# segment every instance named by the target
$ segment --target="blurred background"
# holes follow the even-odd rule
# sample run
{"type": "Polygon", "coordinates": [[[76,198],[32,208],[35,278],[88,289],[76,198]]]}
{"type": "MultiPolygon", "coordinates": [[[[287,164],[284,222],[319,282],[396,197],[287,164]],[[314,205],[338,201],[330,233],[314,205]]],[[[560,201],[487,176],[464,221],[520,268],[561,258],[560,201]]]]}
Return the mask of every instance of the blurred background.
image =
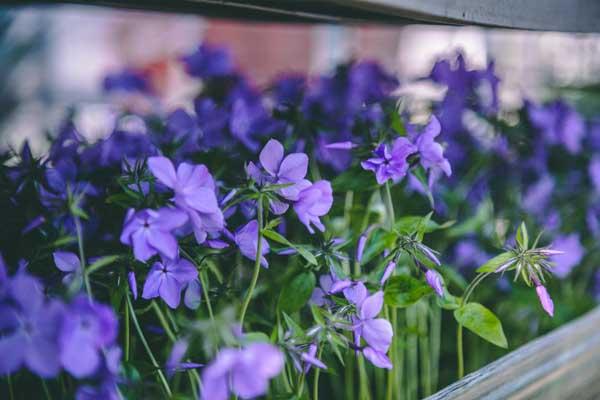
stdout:
{"type": "Polygon", "coordinates": [[[107,111],[100,86],[104,76],[127,66],[143,70],[150,76],[168,110],[181,105],[189,105],[195,85],[185,75],[177,57],[194,49],[200,41],[229,46],[237,64],[260,87],[266,86],[275,75],[291,71],[315,74],[327,72],[338,63],[352,58],[377,60],[400,78],[405,90],[425,96],[442,96],[436,90],[419,83],[418,79],[428,75],[435,59],[463,52],[471,68],[483,68],[489,60],[495,60],[497,73],[502,79],[499,95],[504,108],[518,107],[523,97],[545,99],[547,87],[582,86],[597,82],[600,70],[600,35],[518,31],[464,27],[413,25],[407,26],[361,25],[353,26],[257,23],[208,19],[197,16],[118,10],[106,8],[67,5],[14,8],[0,8],[0,147],[17,146],[27,138],[37,154],[45,149],[44,134],[57,126],[69,106],[78,103],[80,131],[89,136],[103,136],[104,128],[96,117],[107,111]]]}

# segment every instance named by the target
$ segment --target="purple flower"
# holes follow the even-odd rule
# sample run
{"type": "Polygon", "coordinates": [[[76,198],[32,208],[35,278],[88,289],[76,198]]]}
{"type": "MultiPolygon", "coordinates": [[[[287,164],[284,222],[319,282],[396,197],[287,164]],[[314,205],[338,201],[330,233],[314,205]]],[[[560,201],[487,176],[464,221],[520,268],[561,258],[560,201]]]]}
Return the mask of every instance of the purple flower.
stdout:
{"type": "Polygon", "coordinates": [[[373,153],[374,157],[360,163],[363,169],[375,172],[376,178],[378,184],[383,184],[390,179],[395,183],[399,182],[407,173],[409,169],[409,164],[407,160],[408,156],[417,152],[417,147],[412,144],[407,138],[400,137],[395,140],[391,149],[385,144],[380,144],[373,153]]]}
{"type": "Polygon", "coordinates": [[[56,267],[61,271],[66,273],[62,281],[65,285],[69,285],[76,280],[79,281],[77,285],[79,288],[82,282],[81,263],[77,255],[70,252],[57,251],[53,253],[53,257],[56,267]]]}
{"type": "Polygon", "coordinates": [[[441,127],[438,119],[434,116],[432,116],[429,123],[425,126],[423,130],[415,140],[415,144],[419,152],[421,165],[427,170],[438,169],[442,171],[449,177],[452,173],[450,163],[444,156],[444,150],[442,146],[433,140],[441,133],[441,127]]]}
{"type": "MultiPolygon", "coordinates": [[[[257,220],[252,220],[242,227],[238,229],[234,236],[234,241],[244,256],[252,260],[256,259],[258,243],[258,224],[257,220]]],[[[267,240],[262,237],[261,264],[263,267],[268,268],[268,262],[264,256],[269,253],[269,246],[267,240]]]]}
{"type": "Polygon", "coordinates": [[[201,302],[202,288],[200,281],[198,279],[194,279],[187,284],[184,295],[184,304],[190,309],[194,310],[198,308],[201,302]]]}
{"type": "Polygon", "coordinates": [[[585,135],[585,124],[582,116],[569,105],[560,99],[545,105],[536,105],[530,102],[526,104],[529,119],[532,125],[540,131],[544,139],[550,144],[562,144],[570,154],[578,154],[581,150],[581,143],[585,135]]]}
{"type": "Polygon", "coordinates": [[[166,302],[168,306],[174,309],[179,306],[181,298],[181,292],[185,285],[197,278],[198,273],[195,267],[188,261],[184,259],[176,259],[174,260],[166,260],[154,263],[147,277],[144,285],[142,297],[145,299],[150,299],[160,297],[166,302]]]}
{"type": "Polygon", "coordinates": [[[573,233],[568,235],[559,236],[553,241],[552,249],[564,252],[561,254],[552,255],[551,260],[554,265],[552,272],[558,277],[562,279],[566,278],[574,267],[580,263],[585,254],[585,250],[580,241],[578,233],[573,233]]]}
{"type": "Polygon", "coordinates": [[[158,210],[145,209],[136,213],[134,209],[129,210],[126,216],[123,230],[120,237],[120,242],[133,247],[135,258],[140,261],[144,262],[153,256],[159,253],[170,259],[176,258],[178,251],[177,241],[171,231],[185,224],[188,218],[186,214],[176,209],[164,207],[158,210]]]}
{"type": "Polygon", "coordinates": [[[593,185],[597,192],[600,192],[600,156],[594,155],[588,167],[588,171],[590,179],[593,185]]]}
{"type": "Polygon", "coordinates": [[[224,228],[224,220],[222,212],[219,207],[215,190],[215,184],[212,176],[204,165],[193,165],[186,163],[180,163],[176,171],[171,161],[164,157],[149,157],[148,162],[149,168],[156,178],[175,193],[173,200],[177,207],[188,214],[196,239],[199,244],[205,241],[208,233],[216,233],[224,228]]]}
{"type": "Polygon", "coordinates": [[[438,272],[432,269],[428,269],[425,274],[426,281],[428,285],[432,288],[439,297],[443,297],[443,282],[442,278],[438,272]]]}
{"type": "Polygon", "coordinates": [[[84,296],[79,296],[73,300],[66,310],[59,338],[61,349],[60,360],[65,369],[77,378],[87,377],[95,373],[101,365],[103,358],[103,350],[112,345],[117,338],[118,326],[117,320],[112,309],[108,306],[92,302],[84,296]]]}
{"type": "Polygon", "coordinates": [[[127,92],[152,93],[151,86],[147,76],[143,72],[131,69],[128,68],[118,72],[109,74],[103,79],[103,88],[105,92],[111,92],[118,91],[127,92]]]}
{"type": "Polygon", "coordinates": [[[300,356],[301,359],[304,364],[303,370],[304,374],[307,374],[312,366],[323,369],[327,369],[327,366],[320,360],[316,357],[317,351],[317,345],[313,343],[309,345],[308,351],[301,353],[300,356]]]}
{"type": "Polygon", "coordinates": [[[167,375],[172,376],[177,370],[185,370],[198,368],[202,366],[202,364],[195,363],[191,362],[182,362],[183,358],[188,350],[189,344],[188,339],[178,339],[174,344],[171,350],[171,352],[166,363],[167,375]]]}
{"type": "MultiPolygon", "coordinates": [[[[274,139],[270,139],[260,153],[259,157],[261,165],[265,172],[264,173],[255,165],[251,162],[247,165],[246,169],[249,176],[262,185],[275,184],[288,184],[289,186],[277,190],[278,194],[288,201],[297,201],[301,190],[311,185],[305,178],[308,166],[308,158],[306,154],[302,153],[294,153],[287,155],[284,159],[284,149],[281,143],[274,139]]],[[[271,208],[274,213],[278,215],[283,214],[288,208],[288,204],[276,201],[271,201],[271,208]]]]}
{"type": "Polygon", "coordinates": [[[333,196],[331,184],[328,181],[322,180],[314,183],[310,186],[304,189],[299,193],[297,202],[294,203],[294,210],[298,216],[299,220],[303,223],[311,234],[314,233],[311,224],[322,232],[325,230],[325,226],[321,223],[320,218],[328,213],[333,203],[333,196]]]}
{"type": "Polygon", "coordinates": [[[536,292],[543,308],[551,317],[553,317],[554,311],[554,305],[552,300],[549,294],[544,286],[540,284],[536,285],[536,292]]]}
{"type": "Polygon", "coordinates": [[[319,277],[319,286],[314,289],[309,301],[310,303],[318,306],[333,305],[333,302],[326,297],[330,292],[334,279],[331,274],[324,274],[319,277]]]}
{"type": "Polygon", "coordinates": [[[202,388],[201,399],[206,400],[225,400],[229,398],[231,393],[243,399],[248,399],[264,395],[268,389],[269,380],[280,373],[284,365],[284,356],[278,348],[270,344],[264,343],[253,343],[242,349],[226,348],[221,350],[211,364],[202,371],[202,388]]]}
{"type": "Polygon", "coordinates": [[[392,261],[388,263],[388,264],[384,270],[384,271],[380,280],[380,285],[384,285],[386,281],[387,281],[394,271],[396,267],[396,262],[392,261]]]}
{"type": "Polygon", "coordinates": [[[22,365],[26,365],[30,370],[42,377],[47,378],[56,376],[60,370],[60,349],[57,340],[64,312],[61,302],[55,301],[45,303],[42,286],[39,281],[23,272],[19,272],[13,278],[7,278],[6,284],[9,303],[0,301],[0,346],[0,374],[4,375],[9,374],[19,369],[22,365]]]}
{"type": "Polygon", "coordinates": [[[349,301],[357,306],[358,310],[358,315],[353,320],[354,341],[358,349],[363,338],[367,345],[362,351],[365,357],[377,367],[391,369],[392,365],[386,354],[391,344],[393,334],[393,330],[390,322],[382,318],[376,318],[383,306],[383,291],[379,291],[372,295],[367,297],[367,291],[364,285],[360,282],[352,288],[345,289],[344,294],[349,301]]]}
{"type": "Polygon", "coordinates": [[[545,211],[549,203],[555,186],[554,179],[549,175],[544,175],[535,183],[529,187],[525,193],[522,203],[524,210],[530,213],[538,215],[545,211]]]}
{"type": "Polygon", "coordinates": [[[128,284],[133,296],[133,297],[135,301],[138,297],[138,292],[136,278],[135,272],[129,270],[128,275],[128,284]]]}
{"type": "Polygon", "coordinates": [[[194,52],[181,58],[181,60],[184,64],[187,73],[192,76],[205,79],[208,78],[220,77],[232,74],[234,71],[234,65],[230,54],[228,50],[222,47],[213,46],[208,44],[201,44],[194,52]]]}

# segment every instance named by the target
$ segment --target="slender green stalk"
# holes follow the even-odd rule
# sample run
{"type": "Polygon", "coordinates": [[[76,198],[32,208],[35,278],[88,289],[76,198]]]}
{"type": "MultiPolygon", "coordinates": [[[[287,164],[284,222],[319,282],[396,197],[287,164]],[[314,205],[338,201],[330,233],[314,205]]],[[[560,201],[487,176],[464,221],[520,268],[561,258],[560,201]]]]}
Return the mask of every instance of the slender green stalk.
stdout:
{"type": "Polygon", "coordinates": [[[261,267],[262,247],[262,243],[263,235],[262,237],[263,221],[263,201],[262,196],[259,196],[258,201],[257,210],[258,228],[257,249],[254,268],[252,279],[247,293],[242,306],[240,317],[240,325],[243,329],[243,325],[246,313],[254,292],[258,279],[261,267]]]}
{"type": "Polygon", "coordinates": [[[158,318],[161,325],[165,331],[168,337],[171,342],[175,342],[176,341],[176,337],[172,330],[171,329],[165,316],[156,301],[152,300],[151,304],[158,318]]]}
{"type": "MultiPolygon", "coordinates": [[[[459,323],[458,325],[456,342],[457,352],[457,360],[458,378],[461,379],[464,375],[464,365],[463,342],[463,337],[462,333],[463,329],[462,325],[459,323]]],[[[468,285],[462,298],[460,301],[460,306],[461,306],[467,303],[474,290],[485,278],[491,274],[491,271],[486,273],[480,274],[468,285]]]]}
{"type": "Polygon", "coordinates": [[[431,336],[431,360],[432,372],[431,376],[432,386],[432,391],[435,392],[438,386],[440,357],[441,337],[441,330],[442,316],[440,307],[434,306],[430,308],[431,314],[430,313],[431,336]]]}
{"type": "Polygon", "coordinates": [[[128,362],[130,357],[130,324],[129,307],[126,306],[125,308],[124,329],[125,333],[124,334],[124,358],[125,362],[128,362]]]}
{"type": "Polygon", "coordinates": [[[464,374],[464,366],[463,343],[463,339],[462,334],[463,328],[462,324],[458,324],[457,333],[457,359],[458,379],[459,379],[463,378],[464,374]]]}
{"type": "Polygon", "coordinates": [[[11,376],[9,373],[7,376],[7,382],[9,393],[9,398],[10,400],[14,400],[14,395],[12,381],[11,376]]]}
{"type": "Polygon", "coordinates": [[[40,379],[46,399],[48,400],[52,400],[52,396],[51,395],[48,387],[44,379],[42,378],[40,378],[40,379]]]}
{"type": "Polygon", "coordinates": [[[87,294],[90,300],[94,299],[93,298],[91,287],[88,274],[86,270],[86,262],[84,250],[83,235],[82,230],[81,223],[78,217],[74,215],[74,220],[75,224],[77,237],[79,254],[81,271],[83,278],[87,294]]]}
{"type": "Polygon", "coordinates": [[[417,313],[416,306],[412,305],[406,309],[406,323],[409,333],[407,339],[407,376],[406,383],[408,390],[408,399],[417,399],[417,391],[419,378],[418,373],[418,342],[416,334],[417,320],[417,313]]]}
{"type": "Polygon", "coordinates": [[[367,374],[365,364],[364,358],[361,353],[358,357],[359,384],[359,396],[360,400],[371,400],[370,392],[370,388],[367,374]]]}
{"type": "Polygon", "coordinates": [[[208,278],[204,270],[202,270],[199,274],[202,287],[202,290],[203,296],[205,300],[210,319],[213,324],[215,323],[214,315],[211,302],[208,293],[208,278]]]}
{"type": "Polygon", "coordinates": [[[344,380],[346,384],[345,387],[345,399],[355,399],[354,392],[354,359],[353,355],[349,354],[346,358],[344,373],[345,375],[344,380]]]}
{"type": "MultiPolygon", "coordinates": [[[[311,400],[318,400],[319,396],[319,386],[320,368],[315,368],[315,371],[313,379],[313,399],[311,400]]],[[[320,346],[318,351],[317,358],[321,359],[323,346],[320,346]]]]}
{"type": "Polygon", "coordinates": [[[302,394],[304,390],[304,383],[306,375],[303,371],[300,376],[299,381],[297,385],[297,391],[296,395],[298,399],[302,398],[302,394]]]}
{"type": "Polygon", "coordinates": [[[424,396],[428,396],[432,393],[431,382],[431,370],[429,338],[429,328],[427,318],[428,320],[429,309],[428,304],[424,301],[419,303],[420,310],[417,315],[418,319],[419,341],[420,371],[421,387],[423,397],[424,396]]]}
{"type": "Polygon", "coordinates": [[[388,223],[388,227],[391,231],[394,227],[395,221],[395,216],[390,186],[389,179],[385,185],[385,191],[384,200],[385,204],[388,223]]]}
{"type": "Polygon", "coordinates": [[[159,366],[145,337],[137,319],[133,306],[130,299],[129,294],[127,294],[126,297],[127,304],[130,310],[130,314],[135,327],[139,337],[145,349],[153,367],[155,368],[158,376],[158,378],[164,389],[168,397],[172,397],[172,393],[167,380],[165,376],[159,366]]]}

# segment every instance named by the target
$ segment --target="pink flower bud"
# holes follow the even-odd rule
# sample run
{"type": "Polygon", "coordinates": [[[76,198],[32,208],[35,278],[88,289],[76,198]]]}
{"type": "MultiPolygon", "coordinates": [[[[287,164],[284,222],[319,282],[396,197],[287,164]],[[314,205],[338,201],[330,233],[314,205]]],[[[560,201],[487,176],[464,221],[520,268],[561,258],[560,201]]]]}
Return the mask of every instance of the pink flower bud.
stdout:
{"type": "Polygon", "coordinates": [[[542,284],[536,286],[536,291],[541,304],[544,310],[552,317],[554,313],[554,305],[552,300],[546,289],[542,284]]]}

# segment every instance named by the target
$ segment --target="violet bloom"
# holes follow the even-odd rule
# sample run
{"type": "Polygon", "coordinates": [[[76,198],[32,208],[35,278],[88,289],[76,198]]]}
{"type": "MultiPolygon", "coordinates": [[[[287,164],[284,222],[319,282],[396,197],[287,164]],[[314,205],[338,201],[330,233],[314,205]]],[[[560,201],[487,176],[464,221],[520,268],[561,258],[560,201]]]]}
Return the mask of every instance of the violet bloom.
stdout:
{"type": "Polygon", "coordinates": [[[138,296],[138,292],[137,285],[136,276],[134,271],[129,271],[128,274],[128,284],[133,296],[134,300],[137,300],[138,296]]]}
{"type": "Polygon", "coordinates": [[[581,151],[582,141],[585,135],[585,123],[582,117],[575,109],[565,102],[561,100],[557,100],[544,105],[537,105],[530,102],[526,104],[529,119],[532,125],[539,130],[546,141],[551,144],[562,144],[570,154],[577,154],[581,151]]]}
{"type": "Polygon", "coordinates": [[[393,273],[396,267],[396,262],[392,261],[388,263],[388,264],[384,270],[384,271],[380,280],[380,285],[382,286],[386,283],[389,278],[393,273]]]}
{"type": "Polygon", "coordinates": [[[332,275],[328,274],[324,274],[319,277],[319,286],[315,287],[309,301],[310,304],[313,304],[318,306],[333,305],[333,301],[327,298],[331,288],[334,281],[332,275]]]}
{"type": "Polygon", "coordinates": [[[67,285],[67,286],[74,282],[77,287],[81,287],[82,282],[82,278],[81,263],[78,256],[70,252],[57,251],[53,253],[53,257],[56,267],[61,271],[66,273],[62,280],[63,284],[67,285]]]}
{"type": "Polygon", "coordinates": [[[79,296],[73,300],[66,311],[59,338],[61,347],[60,361],[66,370],[77,378],[87,377],[95,373],[102,364],[103,356],[103,350],[111,346],[117,338],[118,330],[118,322],[113,310],[108,306],[97,303],[92,303],[86,296],[79,296]]]}
{"type": "Polygon", "coordinates": [[[174,344],[171,350],[171,352],[166,363],[166,368],[167,374],[171,377],[175,372],[185,370],[193,369],[201,367],[203,365],[196,363],[183,361],[184,356],[187,352],[189,345],[188,339],[178,339],[174,344]]]}
{"type": "Polygon", "coordinates": [[[590,179],[596,191],[600,193],[600,156],[594,155],[588,167],[588,171],[590,179]]]}
{"type": "Polygon", "coordinates": [[[428,123],[424,128],[415,141],[415,144],[418,149],[421,165],[427,170],[431,170],[438,169],[444,172],[449,177],[452,173],[450,163],[444,156],[444,150],[442,146],[433,140],[441,133],[441,128],[439,120],[433,115],[428,123]]]}
{"type": "Polygon", "coordinates": [[[190,282],[197,278],[198,272],[192,263],[184,259],[166,260],[154,263],[146,279],[143,290],[142,298],[149,299],[160,297],[166,302],[169,307],[174,309],[178,307],[180,303],[182,290],[190,282]]]}
{"type": "Polygon", "coordinates": [[[427,284],[432,288],[439,297],[443,297],[443,280],[439,273],[432,269],[427,269],[425,276],[427,284]]]}
{"type": "Polygon", "coordinates": [[[410,142],[407,138],[399,137],[394,141],[391,150],[387,144],[380,144],[373,153],[373,157],[360,163],[363,169],[375,172],[377,182],[381,185],[390,179],[395,183],[399,182],[403,178],[405,177],[409,169],[409,164],[407,160],[408,156],[417,152],[417,147],[410,142]]]}
{"type": "Polygon", "coordinates": [[[325,226],[321,223],[320,218],[328,213],[333,203],[333,192],[330,182],[325,180],[321,180],[302,190],[298,197],[298,201],[294,203],[294,210],[298,216],[299,220],[303,223],[311,234],[315,233],[311,226],[313,225],[322,232],[325,231],[325,226]]]}
{"type": "MultiPolygon", "coordinates": [[[[265,172],[264,173],[255,165],[251,161],[246,168],[248,175],[261,185],[276,184],[288,184],[289,186],[277,190],[277,193],[285,199],[292,202],[297,201],[301,190],[311,185],[305,178],[308,166],[308,158],[306,154],[302,153],[292,153],[284,157],[284,149],[281,143],[274,139],[270,139],[260,153],[259,157],[261,165],[265,172]]],[[[271,208],[274,213],[278,215],[282,214],[289,208],[288,204],[277,201],[271,201],[271,208]]]]}
{"type": "Polygon", "coordinates": [[[201,44],[195,51],[181,58],[187,73],[191,76],[197,77],[205,79],[225,76],[234,73],[234,68],[233,61],[229,52],[226,48],[214,46],[207,44],[201,44]]]}
{"type": "Polygon", "coordinates": [[[304,364],[302,370],[304,374],[307,374],[312,366],[323,369],[327,369],[327,366],[320,360],[316,357],[317,351],[317,345],[313,343],[309,345],[309,346],[307,351],[300,354],[300,358],[304,364]]]}
{"type": "Polygon", "coordinates": [[[173,230],[185,224],[187,220],[186,214],[174,209],[165,207],[158,210],[153,210],[147,209],[137,212],[130,208],[126,216],[123,230],[120,237],[120,242],[133,247],[135,258],[140,261],[145,262],[151,257],[159,253],[164,256],[171,259],[175,258],[178,253],[177,241],[172,233],[173,230]]]}
{"type": "Polygon", "coordinates": [[[253,343],[242,349],[226,348],[221,350],[211,364],[202,371],[202,387],[201,400],[227,400],[231,393],[243,399],[254,398],[266,394],[270,379],[278,375],[284,367],[284,357],[282,353],[276,346],[265,343],[253,343]]]}
{"type": "Polygon", "coordinates": [[[208,233],[216,233],[224,228],[224,220],[222,212],[219,207],[216,194],[216,187],[212,176],[204,165],[193,165],[186,163],[180,163],[176,171],[171,161],[164,157],[149,157],[148,162],[149,168],[153,175],[163,184],[174,191],[173,200],[177,207],[188,214],[197,241],[200,245],[205,241],[208,233]]]}
{"type": "MultiPolygon", "coordinates": [[[[252,220],[242,227],[238,229],[234,236],[234,241],[244,256],[252,260],[256,259],[258,243],[258,224],[257,220],[252,220]]],[[[266,268],[268,268],[268,262],[264,256],[269,253],[270,248],[266,239],[262,238],[261,261],[261,265],[266,268]]]]}
{"type": "Polygon", "coordinates": [[[536,285],[536,292],[543,308],[551,317],[553,317],[554,311],[554,305],[552,300],[546,288],[538,282],[536,285]]]}
{"type": "Polygon", "coordinates": [[[551,257],[551,260],[554,265],[552,272],[558,277],[562,279],[566,278],[574,267],[580,263],[584,256],[585,250],[580,241],[578,233],[571,234],[557,237],[553,242],[552,249],[557,251],[561,251],[563,254],[556,254],[551,257]]]}
{"type": "Polygon", "coordinates": [[[358,307],[358,315],[353,318],[353,325],[355,345],[360,348],[361,338],[365,340],[367,346],[362,349],[364,356],[376,366],[380,368],[392,369],[392,364],[386,354],[391,344],[393,334],[393,330],[390,322],[382,318],[376,318],[383,306],[383,291],[379,291],[372,295],[367,297],[367,291],[363,284],[359,283],[355,287],[344,290],[344,293],[347,299],[358,307]]]}
{"type": "Polygon", "coordinates": [[[60,370],[58,335],[64,314],[64,310],[61,303],[54,301],[45,304],[42,286],[39,281],[23,272],[21,272],[11,278],[7,278],[3,285],[6,285],[6,302],[0,301],[0,347],[0,374],[4,375],[13,373],[24,365],[36,374],[44,378],[56,377],[60,370]]]}

